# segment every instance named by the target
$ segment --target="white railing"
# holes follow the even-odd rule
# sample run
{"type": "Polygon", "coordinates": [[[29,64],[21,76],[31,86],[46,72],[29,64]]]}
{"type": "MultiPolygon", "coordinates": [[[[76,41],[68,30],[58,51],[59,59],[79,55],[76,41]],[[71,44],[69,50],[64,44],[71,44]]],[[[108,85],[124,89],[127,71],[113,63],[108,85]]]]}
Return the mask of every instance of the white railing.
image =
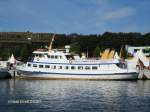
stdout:
{"type": "Polygon", "coordinates": [[[98,64],[107,63],[105,64],[110,63],[119,63],[119,60],[115,59],[99,60],[91,59],[86,59],[84,60],[71,60],[69,61],[73,64],[77,63],[78,65],[78,63],[85,64],[83,63],[88,64],[98,64]]]}

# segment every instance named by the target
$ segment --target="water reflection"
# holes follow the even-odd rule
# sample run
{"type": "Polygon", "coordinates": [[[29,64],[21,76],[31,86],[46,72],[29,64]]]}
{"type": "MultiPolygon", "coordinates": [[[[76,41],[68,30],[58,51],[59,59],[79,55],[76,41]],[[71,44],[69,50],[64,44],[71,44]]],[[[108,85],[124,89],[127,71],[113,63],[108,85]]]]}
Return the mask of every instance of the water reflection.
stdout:
{"type": "Polygon", "coordinates": [[[14,80],[10,79],[12,80],[1,80],[0,82],[0,86],[1,90],[0,95],[2,100],[0,102],[0,108],[4,109],[6,107],[11,110],[17,111],[19,112],[20,109],[25,108],[31,111],[37,111],[37,109],[47,111],[68,111],[75,112],[80,111],[78,112],[85,111],[85,112],[89,111],[93,112],[94,111],[138,111],[140,112],[149,110],[150,106],[150,81],[85,81],[79,80],[81,81],[75,80],[16,80],[18,79],[14,80]],[[13,108],[16,104],[8,104],[6,100],[10,100],[11,99],[30,99],[35,100],[40,99],[42,102],[38,104],[18,104],[16,105],[20,105],[16,108],[13,108]]]}

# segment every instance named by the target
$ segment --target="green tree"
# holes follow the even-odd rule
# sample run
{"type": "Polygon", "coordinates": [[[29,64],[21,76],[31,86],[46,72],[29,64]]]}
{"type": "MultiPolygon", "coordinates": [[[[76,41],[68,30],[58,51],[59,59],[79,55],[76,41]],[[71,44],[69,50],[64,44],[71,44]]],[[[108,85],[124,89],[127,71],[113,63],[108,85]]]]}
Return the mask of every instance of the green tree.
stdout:
{"type": "Polygon", "coordinates": [[[28,45],[24,45],[21,50],[20,53],[19,57],[23,60],[25,60],[23,61],[27,60],[29,53],[27,46],[28,45]]]}
{"type": "Polygon", "coordinates": [[[94,50],[93,52],[93,56],[96,57],[98,57],[101,51],[100,47],[98,46],[100,45],[97,45],[94,50]]]}
{"type": "Polygon", "coordinates": [[[1,54],[2,60],[8,60],[8,59],[10,56],[10,48],[6,48],[2,50],[1,54]]]}
{"type": "Polygon", "coordinates": [[[70,44],[71,48],[70,49],[71,51],[76,53],[79,54],[81,53],[81,47],[79,43],[77,42],[72,43],[70,44]]]}

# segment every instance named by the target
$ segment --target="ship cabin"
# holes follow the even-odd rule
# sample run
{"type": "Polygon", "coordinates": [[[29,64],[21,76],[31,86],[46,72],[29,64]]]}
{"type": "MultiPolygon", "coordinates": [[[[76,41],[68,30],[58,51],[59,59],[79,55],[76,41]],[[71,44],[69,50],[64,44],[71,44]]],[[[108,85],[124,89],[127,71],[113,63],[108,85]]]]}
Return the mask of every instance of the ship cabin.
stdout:
{"type": "Polygon", "coordinates": [[[54,49],[50,51],[40,49],[33,52],[31,57],[28,60],[26,67],[33,69],[40,69],[38,70],[44,69],[44,70],[46,69],[51,70],[49,69],[58,70],[95,70],[106,69],[106,70],[111,67],[118,66],[119,68],[125,68],[123,69],[127,68],[121,67],[123,65],[119,63],[118,64],[118,60],[114,60],[110,61],[109,60],[105,61],[101,60],[93,60],[83,59],[78,56],[79,55],[74,55],[69,52],[66,52],[66,50],[60,49],[54,49]]]}
{"type": "Polygon", "coordinates": [[[80,59],[80,57],[76,55],[74,55],[70,53],[65,51],[66,50],[58,49],[60,50],[56,49],[55,49],[49,52],[50,51],[40,50],[42,49],[34,51],[30,57],[29,56],[28,62],[42,62],[57,63],[62,63],[66,62],[65,63],[71,60],[80,59]]]}

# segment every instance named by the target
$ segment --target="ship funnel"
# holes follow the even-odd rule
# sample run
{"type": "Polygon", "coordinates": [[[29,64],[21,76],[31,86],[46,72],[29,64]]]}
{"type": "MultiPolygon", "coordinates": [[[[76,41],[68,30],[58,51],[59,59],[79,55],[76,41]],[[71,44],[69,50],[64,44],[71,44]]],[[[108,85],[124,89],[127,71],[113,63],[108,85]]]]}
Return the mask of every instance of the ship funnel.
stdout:
{"type": "Polygon", "coordinates": [[[70,47],[71,46],[67,45],[65,46],[66,52],[67,53],[69,53],[70,47]]]}

